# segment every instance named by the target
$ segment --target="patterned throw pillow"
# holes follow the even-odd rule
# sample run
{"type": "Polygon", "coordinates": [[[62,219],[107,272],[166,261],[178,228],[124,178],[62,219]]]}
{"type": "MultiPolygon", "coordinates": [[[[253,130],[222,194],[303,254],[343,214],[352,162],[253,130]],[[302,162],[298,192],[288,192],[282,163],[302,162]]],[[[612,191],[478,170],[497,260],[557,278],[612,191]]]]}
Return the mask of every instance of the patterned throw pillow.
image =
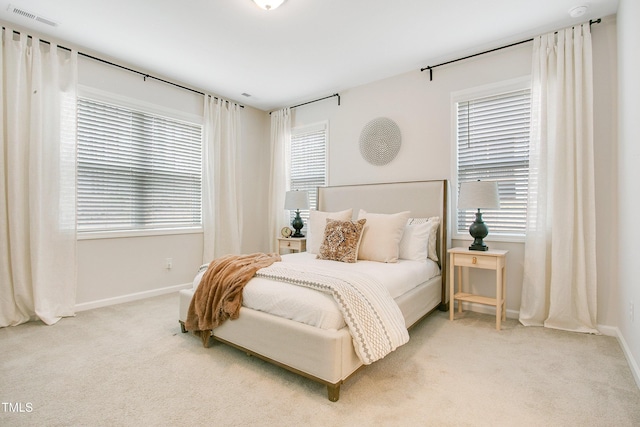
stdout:
{"type": "Polygon", "coordinates": [[[347,221],[352,219],[352,208],[350,208],[345,210],[337,212],[327,212],[312,210],[309,213],[309,217],[307,231],[307,245],[306,243],[307,252],[317,254],[324,239],[324,232],[326,225],[326,220],[329,219],[347,221]]]}
{"type": "Polygon", "coordinates": [[[362,232],[366,219],[362,219],[357,221],[344,221],[327,219],[323,241],[317,256],[318,259],[331,260],[350,263],[355,263],[357,259],[359,245],[362,236],[362,232]]]}

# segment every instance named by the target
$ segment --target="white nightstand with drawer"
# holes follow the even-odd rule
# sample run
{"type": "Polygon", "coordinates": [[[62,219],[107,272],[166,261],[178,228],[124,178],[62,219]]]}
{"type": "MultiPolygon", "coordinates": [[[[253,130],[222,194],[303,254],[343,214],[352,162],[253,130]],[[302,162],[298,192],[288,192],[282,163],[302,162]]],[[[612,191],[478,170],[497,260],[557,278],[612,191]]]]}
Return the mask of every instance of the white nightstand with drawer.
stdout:
{"type": "Polygon", "coordinates": [[[290,237],[288,238],[278,238],[278,246],[279,252],[281,254],[283,249],[287,249],[291,252],[306,252],[306,237],[300,238],[296,238],[290,237]]]}
{"type": "Polygon", "coordinates": [[[465,301],[494,306],[496,307],[496,329],[500,331],[501,325],[501,321],[506,319],[506,256],[509,251],[501,250],[475,251],[464,248],[453,248],[448,251],[450,258],[450,320],[454,320],[454,309],[455,301],[458,301],[458,312],[462,312],[462,302],[465,301]],[[462,267],[469,268],[489,269],[496,271],[496,297],[493,298],[462,292],[462,267]],[[455,267],[458,267],[458,291],[455,293],[455,267]]]}

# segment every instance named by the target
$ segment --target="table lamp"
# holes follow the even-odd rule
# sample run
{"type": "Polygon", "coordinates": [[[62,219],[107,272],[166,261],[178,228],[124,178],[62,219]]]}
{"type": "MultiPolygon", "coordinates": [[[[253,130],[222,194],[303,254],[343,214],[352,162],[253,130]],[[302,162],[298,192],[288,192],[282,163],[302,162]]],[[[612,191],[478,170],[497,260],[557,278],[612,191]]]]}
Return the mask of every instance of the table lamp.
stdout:
{"type": "Polygon", "coordinates": [[[296,210],[296,215],[291,224],[295,231],[291,237],[298,238],[305,236],[300,231],[304,226],[303,220],[300,216],[300,209],[309,209],[309,202],[308,191],[293,190],[286,192],[285,198],[285,204],[284,208],[288,210],[296,210]]]}
{"type": "Polygon", "coordinates": [[[487,225],[483,222],[481,209],[496,209],[500,208],[500,203],[498,191],[498,185],[496,181],[481,181],[470,181],[461,183],[458,201],[458,209],[477,209],[475,216],[475,220],[471,225],[469,229],[469,234],[475,239],[469,249],[479,251],[486,251],[490,248],[484,244],[483,239],[488,235],[489,231],[487,225]]]}

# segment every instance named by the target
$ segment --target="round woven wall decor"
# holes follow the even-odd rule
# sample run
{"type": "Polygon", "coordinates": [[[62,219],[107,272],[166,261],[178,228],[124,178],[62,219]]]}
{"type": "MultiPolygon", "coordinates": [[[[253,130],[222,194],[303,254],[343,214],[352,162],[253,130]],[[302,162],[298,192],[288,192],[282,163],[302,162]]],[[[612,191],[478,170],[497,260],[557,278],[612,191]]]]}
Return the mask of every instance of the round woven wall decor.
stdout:
{"type": "Polygon", "coordinates": [[[362,157],[368,162],[374,165],[385,165],[395,158],[400,149],[401,143],[401,134],[398,125],[391,119],[381,117],[372,120],[363,127],[360,135],[359,146],[362,157]]]}

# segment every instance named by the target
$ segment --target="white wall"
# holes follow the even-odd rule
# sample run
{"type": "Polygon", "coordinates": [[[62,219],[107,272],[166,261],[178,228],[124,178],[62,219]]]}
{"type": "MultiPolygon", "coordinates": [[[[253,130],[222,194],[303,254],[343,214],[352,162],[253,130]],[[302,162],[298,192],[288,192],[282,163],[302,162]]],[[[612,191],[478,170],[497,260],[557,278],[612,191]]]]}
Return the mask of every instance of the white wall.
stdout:
{"type": "Polygon", "coordinates": [[[603,23],[592,25],[592,39],[594,55],[593,65],[594,79],[594,141],[596,201],[597,243],[596,253],[597,261],[598,293],[598,324],[612,326],[617,325],[618,299],[618,271],[616,263],[617,255],[616,222],[617,202],[618,192],[614,190],[617,188],[617,122],[618,118],[617,99],[617,28],[615,17],[603,18],[603,23]]]}
{"type": "MultiPolygon", "coordinates": [[[[172,290],[192,281],[195,273],[202,262],[203,233],[189,233],[157,236],[78,240],[78,279],[77,298],[78,310],[154,295],[172,290]],[[167,270],[165,261],[168,257],[172,259],[172,269],[167,270]]],[[[242,201],[244,205],[243,218],[245,232],[242,244],[243,252],[255,252],[265,247],[266,237],[262,231],[266,229],[265,210],[266,203],[265,194],[255,183],[265,182],[268,172],[267,151],[268,119],[264,112],[247,107],[242,110],[242,122],[240,150],[239,156],[242,164],[243,186],[242,201]]],[[[203,96],[151,79],[144,80],[140,75],[89,59],[79,57],[79,85],[134,99],[162,108],[166,108],[201,117],[203,113],[203,96]]]]}
{"type": "Polygon", "coordinates": [[[240,157],[242,174],[243,178],[241,184],[243,196],[243,238],[242,253],[264,252],[268,251],[272,237],[268,231],[267,216],[268,205],[270,162],[270,116],[263,111],[252,108],[245,108],[243,119],[243,127],[241,133],[242,140],[240,157]]]}
{"type": "Polygon", "coordinates": [[[640,66],[640,27],[637,23],[640,19],[640,3],[635,0],[620,0],[618,13],[619,99],[618,105],[619,113],[619,138],[617,179],[619,183],[618,200],[619,208],[617,212],[618,228],[617,226],[618,243],[617,247],[619,295],[616,299],[617,311],[617,322],[621,335],[621,340],[637,382],[640,387],[640,264],[636,253],[640,239],[640,228],[638,224],[638,214],[640,210],[640,191],[637,186],[640,181],[640,141],[638,137],[638,121],[640,117],[640,82],[637,77],[640,66]],[[635,309],[634,321],[630,318],[629,307],[632,301],[635,309]]]}
{"type": "MultiPolygon", "coordinates": [[[[294,109],[293,122],[294,127],[329,119],[330,136],[329,147],[329,185],[452,178],[454,163],[452,158],[453,128],[450,106],[453,92],[530,75],[532,43],[521,45],[438,68],[433,71],[433,81],[429,81],[428,73],[417,70],[341,92],[342,106],[337,106],[334,98],[294,109]],[[399,125],[402,135],[402,145],[398,156],[386,166],[372,166],[362,159],[359,152],[358,140],[361,129],[369,120],[382,116],[391,118],[399,125]]],[[[615,156],[615,115],[615,75],[616,71],[615,46],[616,25],[614,18],[608,18],[601,24],[593,26],[596,118],[595,129],[598,219],[606,224],[598,231],[599,324],[615,325],[617,321],[617,301],[609,295],[615,294],[615,283],[610,280],[616,268],[611,261],[615,240],[608,227],[614,210],[615,156]]],[[[511,316],[516,316],[520,305],[524,244],[491,240],[491,234],[487,241],[492,248],[508,249],[507,308],[511,316]]],[[[488,295],[495,294],[495,275],[479,273],[473,280],[477,291],[488,295]]],[[[453,240],[452,246],[469,246],[470,240],[453,240]]]]}

